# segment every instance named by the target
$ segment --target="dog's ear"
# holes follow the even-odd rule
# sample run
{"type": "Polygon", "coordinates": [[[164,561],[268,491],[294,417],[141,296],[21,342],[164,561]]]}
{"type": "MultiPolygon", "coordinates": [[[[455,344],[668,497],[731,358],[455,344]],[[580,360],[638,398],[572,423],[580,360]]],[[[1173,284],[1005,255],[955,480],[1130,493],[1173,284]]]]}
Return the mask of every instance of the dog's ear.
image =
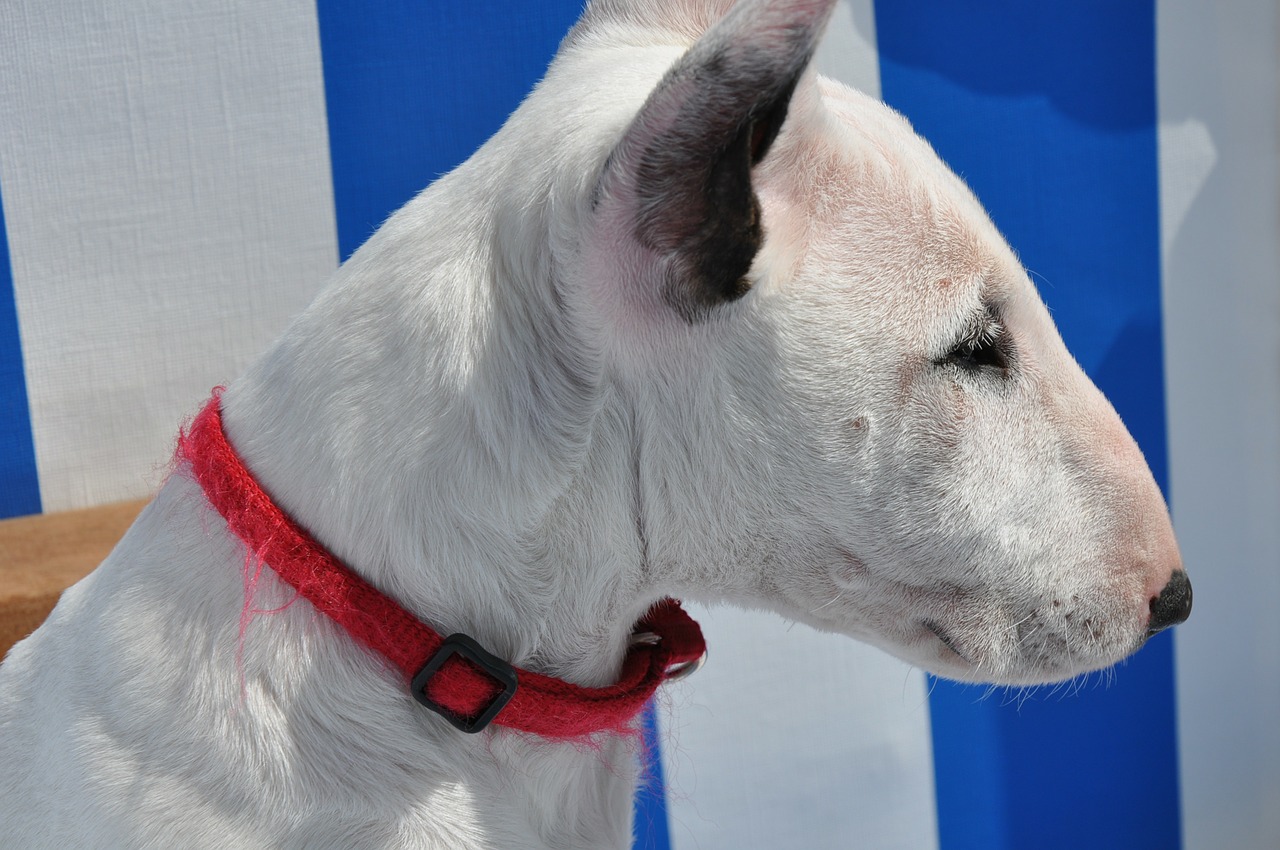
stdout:
{"type": "Polygon", "coordinates": [[[706,317],[715,306],[741,297],[750,288],[745,276],[764,238],[758,201],[751,185],[751,169],[764,157],[782,126],[794,89],[810,60],[835,0],[743,0],[706,32],[668,72],[649,97],[608,159],[598,189],[597,204],[611,207],[621,234],[642,251],[647,281],[661,288],[661,299],[692,323],[706,317]]]}

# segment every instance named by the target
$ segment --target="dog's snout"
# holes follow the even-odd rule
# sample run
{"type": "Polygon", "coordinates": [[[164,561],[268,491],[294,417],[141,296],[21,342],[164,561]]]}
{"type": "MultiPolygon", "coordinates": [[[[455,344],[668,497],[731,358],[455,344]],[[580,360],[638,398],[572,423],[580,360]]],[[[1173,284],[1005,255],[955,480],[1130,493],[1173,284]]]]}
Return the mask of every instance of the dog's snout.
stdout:
{"type": "Polygon", "coordinates": [[[1182,570],[1174,571],[1171,578],[1159,594],[1150,600],[1150,617],[1148,625],[1148,635],[1152,635],[1172,626],[1182,623],[1188,618],[1192,607],[1192,587],[1186,572],[1182,570]]]}

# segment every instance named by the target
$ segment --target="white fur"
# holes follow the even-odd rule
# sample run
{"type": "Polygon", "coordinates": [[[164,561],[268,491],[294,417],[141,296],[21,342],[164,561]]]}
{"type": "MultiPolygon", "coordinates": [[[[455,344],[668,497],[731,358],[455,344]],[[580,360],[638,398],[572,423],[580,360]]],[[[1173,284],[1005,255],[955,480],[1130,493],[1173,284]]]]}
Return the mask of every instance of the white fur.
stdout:
{"type": "MultiPolygon", "coordinates": [[[[441,632],[465,631],[512,663],[593,686],[613,679],[635,620],[661,595],[756,607],[868,641],[942,676],[1013,684],[1060,679],[1111,664],[1142,645],[1149,603],[1179,563],[1165,508],[1136,445],[1067,352],[1027,276],[972,195],[896,113],[812,72],[800,79],[783,131],[753,175],[767,235],[745,296],[689,322],[653,288],[664,258],[634,241],[629,154],[605,163],[624,135],[640,147],[679,101],[657,104],[649,122],[631,123],[664,73],[730,2],[600,0],[570,37],[544,80],[489,144],[398,212],[339,272],[324,294],[224,397],[228,434],[269,492],[341,558],[441,632]],[[1018,358],[1009,378],[970,374],[943,359],[984,301],[997,303],[1018,358]]],[[[495,730],[467,737],[415,704],[396,675],[302,601],[239,626],[247,587],[243,552],[182,470],[176,472],[102,567],[66,593],[48,622],[0,666],[0,815],[5,847],[251,847],[598,848],[628,846],[635,747],[611,738],[594,750],[495,730]]],[[[760,43],[784,45],[787,16],[821,21],[824,0],[748,0],[760,43]]],[[[251,597],[259,610],[287,604],[293,596],[267,571],[251,597]]],[[[731,43],[740,33],[722,27],[710,36],[731,43]]]]}

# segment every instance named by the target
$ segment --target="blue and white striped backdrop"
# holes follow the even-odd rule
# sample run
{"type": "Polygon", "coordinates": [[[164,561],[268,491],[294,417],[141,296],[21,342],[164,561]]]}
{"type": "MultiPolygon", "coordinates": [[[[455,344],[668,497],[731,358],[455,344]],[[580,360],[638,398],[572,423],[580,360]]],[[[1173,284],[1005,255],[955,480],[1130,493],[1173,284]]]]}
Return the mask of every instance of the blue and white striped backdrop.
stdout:
{"type": "MultiPolygon", "coordinates": [[[[1074,353],[1122,412],[1169,496],[1198,599],[1192,620],[1121,667],[1111,683],[1014,695],[941,683],[859,644],[734,610],[699,611],[712,647],[709,667],[671,692],[649,719],[662,778],[638,803],[638,847],[688,848],[1243,848],[1280,848],[1280,529],[1280,10],[1273,0],[874,0],[844,0],[818,59],[823,71],[874,93],[905,113],[978,193],[1038,281],[1074,353]]],[[[582,0],[358,3],[340,0],[5,0],[0,18],[0,516],[50,511],[145,495],[159,481],[179,419],[262,349],[385,215],[484,141],[541,73],[582,0]]]]}

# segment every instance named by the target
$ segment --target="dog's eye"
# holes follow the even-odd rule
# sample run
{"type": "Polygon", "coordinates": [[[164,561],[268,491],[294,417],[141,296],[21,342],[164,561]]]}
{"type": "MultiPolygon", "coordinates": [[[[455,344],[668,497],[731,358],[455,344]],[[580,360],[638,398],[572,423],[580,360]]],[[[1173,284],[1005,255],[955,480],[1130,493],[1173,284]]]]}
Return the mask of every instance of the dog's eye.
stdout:
{"type": "Polygon", "coordinates": [[[1003,369],[1007,368],[1007,359],[998,342],[984,339],[963,342],[948,355],[949,361],[969,370],[977,370],[985,367],[1003,369]]]}
{"type": "Polygon", "coordinates": [[[1009,347],[1004,327],[995,316],[987,315],[981,323],[973,328],[940,362],[940,364],[952,364],[968,372],[979,372],[985,370],[997,370],[1006,374],[1010,364],[1009,347]]]}

